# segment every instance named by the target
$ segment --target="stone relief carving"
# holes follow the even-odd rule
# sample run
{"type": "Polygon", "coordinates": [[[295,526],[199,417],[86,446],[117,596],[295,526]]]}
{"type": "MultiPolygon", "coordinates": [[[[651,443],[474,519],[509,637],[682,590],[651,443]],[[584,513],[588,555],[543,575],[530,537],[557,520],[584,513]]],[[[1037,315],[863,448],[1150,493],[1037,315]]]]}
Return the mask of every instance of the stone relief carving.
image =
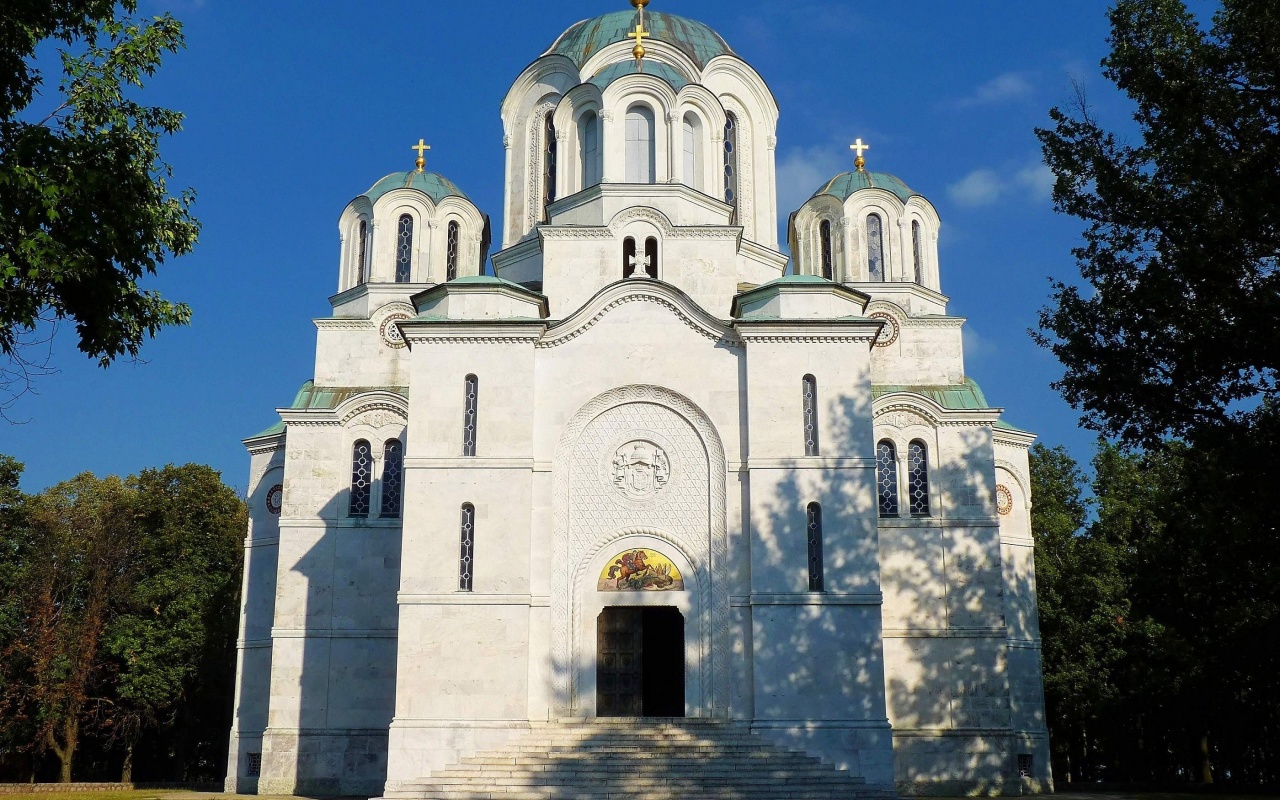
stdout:
{"type": "Polygon", "coordinates": [[[869,315],[869,318],[884,320],[886,324],[882,329],[880,334],[876,340],[874,346],[878,348],[888,347],[895,343],[898,339],[900,335],[900,324],[897,318],[892,314],[885,312],[877,312],[869,315]]]}
{"type": "Polygon", "coordinates": [[[612,461],[613,483],[619,491],[632,500],[648,500],[665,488],[670,478],[670,461],[665,451],[653,442],[634,439],[616,450],[612,461]]]}
{"type": "Polygon", "coordinates": [[[876,422],[895,428],[902,429],[914,426],[931,426],[932,424],[928,419],[916,413],[905,411],[899,411],[885,414],[877,418],[876,422]]]}

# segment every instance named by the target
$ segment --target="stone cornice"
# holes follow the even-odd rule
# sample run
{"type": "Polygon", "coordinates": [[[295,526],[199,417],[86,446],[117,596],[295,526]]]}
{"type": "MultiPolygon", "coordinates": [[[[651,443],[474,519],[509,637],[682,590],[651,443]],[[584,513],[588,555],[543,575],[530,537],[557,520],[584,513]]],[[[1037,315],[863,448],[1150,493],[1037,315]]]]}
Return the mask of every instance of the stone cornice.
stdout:
{"type": "Polygon", "coordinates": [[[711,315],[679,289],[661,281],[643,278],[632,278],[609,285],[603,289],[571,316],[547,329],[546,334],[538,344],[539,348],[555,347],[573,340],[587,331],[614,309],[630,302],[649,302],[661,306],[674,314],[690,329],[711,341],[731,346],[741,346],[740,342],[733,329],[711,315]]]}
{"type": "Polygon", "coordinates": [[[498,320],[472,321],[434,321],[412,320],[398,323],[405,340],[411,346],[419,344],[533,344],[540,340],[547,329],[547,323],[521,320],[506,321],[498,320]]]}
{"type": "Polygon", "coordinates": [[[1005,445],[1025,450],[1030,448],[1039,437],[1035,433],[1013,429],[998,427],[994,429],[994,441],[998,444],[1005,445]]]}
{"type": "Polygon", "coordinates": [[[393,392],[383,391],[374,391],[356,395],[333,409],[304,409],[282,408],[276,410],[287,425],[309,426],[324,425],[346,425],[356,417],[369,412],[388,412],[407,422],[408,414],[407,398],[393,392]]]}
{"type": "Polygon", "coordinates": [[[884,416],[893,412],[907,411],[922,416],[928,423],[938,427],[972,427],[993,426],[1003,412],[1004,408],[949,410],[924,395],[906,392],[895,392],[874,399],[873,408],[873,415],[877,422],[884,416]]]}
{"type": "Polygon", "coordinates": [[[876,320],[862,319],[836,320],[807,320],[801,319],[785,320],[740,319],[732,324],[743,341],[749,343],[850,343],[865,344],[869,347],[875,342],[884,323],[876,320]]]}
{"type": "Polygon", "coordinates": [[[285,447],[285,432],[264,436],[256,436],[241,440],[251,456],[275,452],[281,450],[285,447]]]}

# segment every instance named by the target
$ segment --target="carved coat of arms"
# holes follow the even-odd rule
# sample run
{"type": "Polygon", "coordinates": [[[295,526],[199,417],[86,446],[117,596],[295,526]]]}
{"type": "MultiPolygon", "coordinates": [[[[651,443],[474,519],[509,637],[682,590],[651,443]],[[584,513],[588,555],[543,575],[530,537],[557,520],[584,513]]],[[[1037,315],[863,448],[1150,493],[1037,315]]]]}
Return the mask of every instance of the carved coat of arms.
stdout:
{"type": "Polygon", "coordinates": [[[648,499],[665,487],[670,477],[670,464],[666,453],[655,444],[645,441],[633,441],[618,448],[613,461],[613,479],[615,486],[631,499],[639,500],[648,499]]]}

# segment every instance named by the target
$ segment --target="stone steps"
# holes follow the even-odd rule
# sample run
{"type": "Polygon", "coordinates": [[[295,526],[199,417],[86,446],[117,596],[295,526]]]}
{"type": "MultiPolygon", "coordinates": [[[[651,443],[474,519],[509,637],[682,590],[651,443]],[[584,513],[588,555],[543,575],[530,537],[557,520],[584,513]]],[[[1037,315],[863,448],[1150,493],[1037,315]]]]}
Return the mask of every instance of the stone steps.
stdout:
{"type": "Polygon", "coordinates": [[[724,721],[612,719],[597,721],[571,720],[532,724],[529,731],[500,749],[478,753],[417,782],[401,786],[394,796],[397,800],[695,800],[890,800],[892,791],[867,788],[863,779],[836,769],[807,754],[775,745],[744,728],[724,721]]]}

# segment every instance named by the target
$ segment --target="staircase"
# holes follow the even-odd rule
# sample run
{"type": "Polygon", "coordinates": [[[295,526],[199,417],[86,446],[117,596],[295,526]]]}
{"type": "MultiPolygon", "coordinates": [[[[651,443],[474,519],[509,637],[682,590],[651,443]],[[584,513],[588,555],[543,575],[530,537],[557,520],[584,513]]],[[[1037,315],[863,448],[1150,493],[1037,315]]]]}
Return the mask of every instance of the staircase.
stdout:
{"type": "Polygon", "coordinates": [[[614,719],[533,724],[532,730],[498,750],[479,753],[418,782],[401,786],[395,797],[430,800],[716,800],[866,800],[895,797],[893,790],[867,787],[863,779],[837,769],[807,754],[777,746],[744,728],[729,722],[679,719],[614,719]]]}

